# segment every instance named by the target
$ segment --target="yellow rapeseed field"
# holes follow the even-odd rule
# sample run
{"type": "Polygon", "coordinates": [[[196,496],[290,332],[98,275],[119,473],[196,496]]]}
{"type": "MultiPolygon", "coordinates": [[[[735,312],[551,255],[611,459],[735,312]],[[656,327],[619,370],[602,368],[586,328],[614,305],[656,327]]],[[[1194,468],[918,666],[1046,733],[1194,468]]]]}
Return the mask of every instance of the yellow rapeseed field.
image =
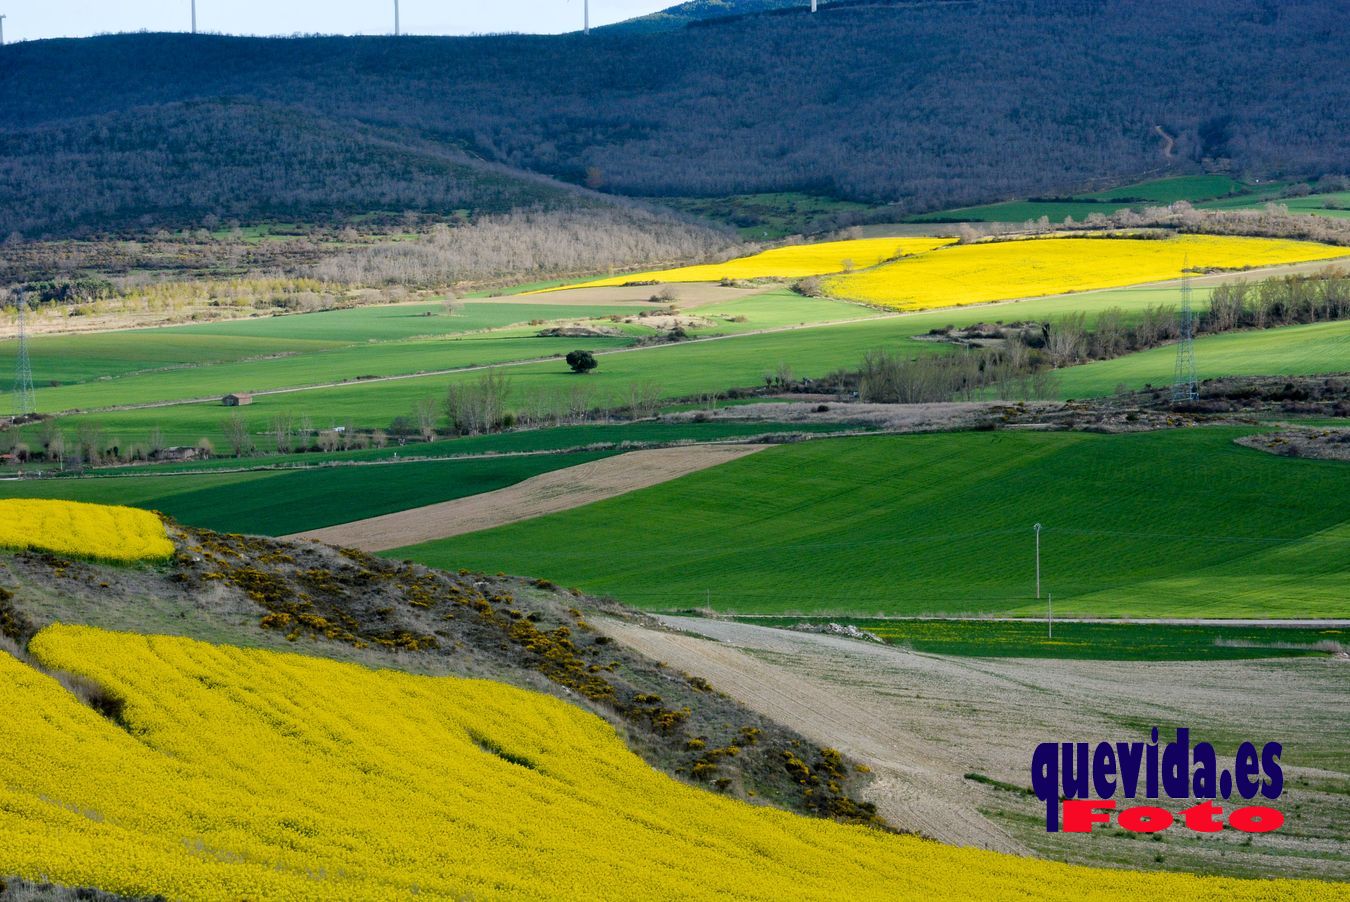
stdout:
{"type": "Polygon", "coordinates": [[[956,239],[932,237],[893,238],[836,241],[776,248],[761,253],[716,264],[696,265],[620,276],[546,290],[555,291],[571,288],[617,286],[635,282],[653,281],[670,283],[717,282],[723,279],[795,279],[842,272],[847,269],[871,267],[901,255],[917,255],[953,243],[956,239]]]}
{"type": "Polygon", "coordinates": [[[826,291],[835,296],[907,310],[945,307],[1125,286],[1181,277],[1186,268],[1237,268],[1322,260],[1350,255],[1350,249],[1299,241],[1219,236],[1183,235],[1161,240],[1114,238],[1048,238],[979,243],[956,246],[855,273],[832,277],[824,281],[826,291]]]}
{"type": "Polygon", "coordinates": [[[0,501],[0,548],[16,550],[33,549],[104,560],[125,562],[165,558],[173,554],[174,546],[167,537],[163,521],[153,513],[132,508],[53,500],[17,499],[0,501]]]}
{"type": "Polygon", "coordinates": [[[121,728],[79,702],[52,678],[0,652],[0,873],[186,900],[471,898],[476,899],[1075,899],[1127,898],[1326,899],[1345,888],[1317,883],[1236,880],[1087,869],[944,845],[754,807],[680,784],[633,756],[603,720],[557,699],[485,681],[422,677],[300,656],[56,625],[37,635],[29,649],[43,666],[80,674],[124,701],[121,728]]]}

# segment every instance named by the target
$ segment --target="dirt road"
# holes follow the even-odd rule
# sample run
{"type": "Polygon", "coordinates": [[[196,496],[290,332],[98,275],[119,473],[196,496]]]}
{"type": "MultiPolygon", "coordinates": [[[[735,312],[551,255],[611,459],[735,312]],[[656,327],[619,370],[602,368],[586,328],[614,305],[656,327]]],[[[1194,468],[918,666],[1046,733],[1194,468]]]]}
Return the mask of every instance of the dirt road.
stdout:
{"type": "Polygon", "coordinates": [[[837,637],[697,618],[659,617],[674,633],[607,619],[599,626],[614,637],[677,669],[705,676],[717,688],[823,744],[832,745],[871,766],[879,778],[867,795],[891,822],[946,842],[1120,866],[1347,879],[1350,864],[1342,853],[1350,815],[1350,761],[1341,732],[1350,713],[1350,662],[1329,658],[1188,662],[1072,661],[943,657],[837,637]],[[1046,834],[1042,804],[1020,788],[1030,786],[1029,763],[1034,746],[1047,741],[1147,741],[1146,731],[1158,725],[1166,742],[1175,725],[1190,726],[1196,740],[1211,741],[1224,757],[1241,741],[1284,742],[1285,793],[1280,802],[1290,829],[1252,839],[1230,830],[1199,843],[1183,829],[1144,844],[1119,829],[1104,835],[1046,834]]]}
{"type": "MultiPolygon", "coordinates": [[[[833,643],[813,640],[833,638],[812,635],[800,642],[797,635],[750,626],[743,630],[720,631],[721,624],[706,624],[721,633],[717,642],[685,634],[655,631],[619,621],[605,619],[598,627],[614,638],[654,658],[707,678],[720,690],[820,744],[833,747],[871,767],[877,777],[867,794],[890,823],[947,843],[1027,855],[1029,850],[976,810],[979,793],[913,729],[882,712],[862,696],[790,668],[752,656],[747,649],[790,649],[829,654],[833,643]]],[[[704,630],[704,621],[662,617],[671,627],[704,630]]],[[[838,646],[844,656],[856,651],[854,642],[838,646]]]]}
{"type": "Polygon", "coordinates": [[[573,508],[670,480],[762,450],[766,445],[732,444],[707,444],[631,452],[536,476],[500,490],[285,537],[306,539],[375,552],[472,532],[573,508]]]}

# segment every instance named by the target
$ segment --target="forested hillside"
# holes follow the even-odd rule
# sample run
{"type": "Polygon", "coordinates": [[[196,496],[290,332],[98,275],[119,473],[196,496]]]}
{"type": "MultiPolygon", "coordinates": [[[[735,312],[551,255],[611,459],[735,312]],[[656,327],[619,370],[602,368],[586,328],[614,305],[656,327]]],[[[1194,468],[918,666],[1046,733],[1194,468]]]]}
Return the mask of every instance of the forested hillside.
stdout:
{"type": "Polygon", "coordinates": [[[412,209],[441,213],[577,201],[559,185],[520,175],[525,170],[608,192],[652,196],[707,195],[791,189],[899,206],[902,212],[1065,191],[1088,183],[1217,166],[1252,175],[1311,175],[1344,170],[1350,157],[1350,84],[1342,39],[1350,30],[1350,7],[1335,1],[1210,0],[1166,5],[1065,0],[979,0],[967,3],[840,5],[813,15],[750,15],[658,32],[612,30],[553,37],[255,39],[147,34],[28,43],[0,48],[0,233],[54,234],[217,217],[247,221],[299,212],[309,216],[412,209]]]}
{"type": "Polygon", "coordinates": [[[605,28],[618,31],[654,31],[681,28],[693,23],[744,15],[750,15],[771,11],[793,10],[809,12],[810,0],[690,0],[650,14],[623,21],[605,28]]]}

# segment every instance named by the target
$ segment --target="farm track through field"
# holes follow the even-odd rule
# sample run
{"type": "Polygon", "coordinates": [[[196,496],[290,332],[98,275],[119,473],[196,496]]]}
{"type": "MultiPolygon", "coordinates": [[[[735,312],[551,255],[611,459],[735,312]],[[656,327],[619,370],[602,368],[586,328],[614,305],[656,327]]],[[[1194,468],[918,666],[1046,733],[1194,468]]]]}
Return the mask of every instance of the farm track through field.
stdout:
{"type": "Polygon", "coordinates": [[[566,510],[664,482],[765,449],[766,445],[736,444],[707,444],[632,452],[536,476],[512,486],[486,493],[285,537],[310,540],[376,552],[460,535],[566,510]]]}
{"type": "Polygon", "coordinates": [[[699,618],[661,616],[656,619],[676,633],[606,617],[592,620],[599,629],[677,670],[698,674],[740,702],[870,766],[878,777],[866,795],[891,823],[946,842],[1040,855],[1087,864],[1156,868],[1154,852],[1164,852],[1168,869],[1346,880],[1350,867],[1341,850],[1349,804],[1344,789],[1350,770],[1342,742],[1350,663],[1330,658],[1145,662],[946,657],[839,637],[699,618]],[[1042,804],[1031,796],[967,779],[966,774],[984,775],[1011,788],[1030,786],[1030,755],[1044,741],[1144,740],[1149,727],[1190,726],[1194,737],[1228,749],[1240,741],[1283,740],[1286,781],[1281,807],[1293,817],[1291,830],[1252,845],[1226,835],[1202,844],[1180,834],[1163,836],[1163,845],[1141,845],[1126,838],[1044,833],[1042,804]]]}
{"type": "MultiPolygon", "coordinates": [[[[617,640],[671,666],[708,678],[715,687],[765,715],[796,730],[824,746],[836,748],[870,767],[876,776],[867,796],[891,824],[949,844],[980,847],[1013,854],[1031,854],[1029,850],[976,810],[976,793],[967,786],[958,767],[937,757],[921,735],[863,705],[845,689],[754,657],[742,649],[744,634],[737,633],[714,642],[700,636],[651,630],[617,620],[601,619],[596,626],[617,640]]],[[[687,624],[680,618],[659,618],[676,629],[700,630],[702,622],[687,624]]],[[[810,636],[807,641],[832,638],[810,636]]],[[[768,628],[749,626],[746,631],[768,628]]]]}

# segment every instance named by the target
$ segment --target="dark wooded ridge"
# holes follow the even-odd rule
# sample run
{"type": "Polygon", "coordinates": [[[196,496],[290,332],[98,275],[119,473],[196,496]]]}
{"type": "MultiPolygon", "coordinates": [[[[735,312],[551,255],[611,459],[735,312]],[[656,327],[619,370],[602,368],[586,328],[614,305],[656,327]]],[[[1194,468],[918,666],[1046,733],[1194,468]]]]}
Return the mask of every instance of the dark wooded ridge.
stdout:
{"type": "Polygon", "coordinates": [[[1330,0],[1290,3],[1224,0],[1159,5],[1067,0],[847,6],[814,16],[758,15],[655,33],[627,30],[550,37],[257,39],[147,34],[18,44],[0,50],[0,230],[32,236],[220,218],[345,217],[375,213],[480,211],[604,202],[521,170],[617,193],[667,197],[797,189],[920,211],[998,199],[1060,193],[1096,181],[1223,167],[1246,174],[1311,176],[1343,170],[1350,153],[1350,92],[1341,37],[1350,31],[1350,7],[1330,0]],[[1156,125],[1177,140],[1166,157],[1156,125]]]}

